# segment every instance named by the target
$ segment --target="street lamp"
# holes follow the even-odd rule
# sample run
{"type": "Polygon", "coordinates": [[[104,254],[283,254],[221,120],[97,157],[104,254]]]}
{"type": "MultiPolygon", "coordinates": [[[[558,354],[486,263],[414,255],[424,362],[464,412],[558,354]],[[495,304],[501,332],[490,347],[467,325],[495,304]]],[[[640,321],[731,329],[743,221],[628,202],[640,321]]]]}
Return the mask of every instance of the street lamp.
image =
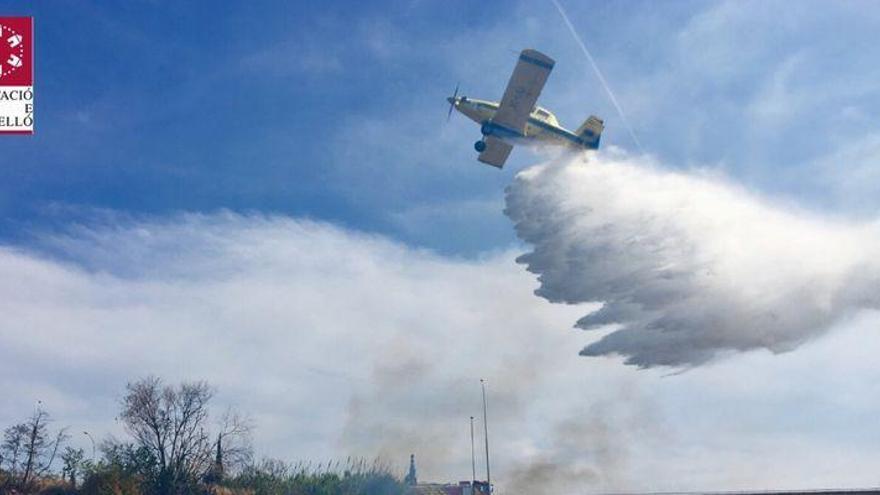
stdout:
{"type": "Polygon", "coordinates": [[[480,380],[481,385],[483,402],[483,412],[484,434],[485,444],[486,462],[487,482],[489,493],[491,493],[490,464],[489,466],[489,442],[488,435],[487,412],[487,405],[485,383],[483,379],[480,380]]]}

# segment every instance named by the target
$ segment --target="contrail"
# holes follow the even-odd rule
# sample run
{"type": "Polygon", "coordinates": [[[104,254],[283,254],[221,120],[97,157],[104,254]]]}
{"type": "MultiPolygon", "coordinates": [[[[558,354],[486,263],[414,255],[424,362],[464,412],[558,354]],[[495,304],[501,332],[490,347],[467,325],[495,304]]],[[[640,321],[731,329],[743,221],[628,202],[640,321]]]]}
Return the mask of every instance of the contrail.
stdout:
{"type": "Polygon", "coordinates": [[[575,29],[569,18],[560,3],[556,0],[551,0],[556,7],[573,37],[578,44],[590,63],[595,73],[617,111],[623,123],[632,139],[640,150],[645,153],[644,149],[634,132],[615,96],[591,54],[583,41],[575,29]]]}

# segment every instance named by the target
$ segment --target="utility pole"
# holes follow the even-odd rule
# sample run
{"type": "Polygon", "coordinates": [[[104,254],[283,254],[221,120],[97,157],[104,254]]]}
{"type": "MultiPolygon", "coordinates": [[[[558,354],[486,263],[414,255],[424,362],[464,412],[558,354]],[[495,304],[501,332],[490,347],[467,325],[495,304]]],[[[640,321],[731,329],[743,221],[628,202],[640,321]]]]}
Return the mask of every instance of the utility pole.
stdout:
{"type": "Polygon", "coordinates": [[[474,432],[474,418],[472,415],[470,418],[470,431],[471,439],[472,461],[472,487],[474,486],[476,481],[475,458],[474,432]]]}
{"type": "Polygon", "coordinates": [[[484,430],[486,460],[487,482],[487,488],[490,494],[491,492],[490,466],[489,457],[489,442],[488,435],[487,412],[487,403],[485,385],[485,381],[481,378],[481,385],[483,402],[484,430]]]}

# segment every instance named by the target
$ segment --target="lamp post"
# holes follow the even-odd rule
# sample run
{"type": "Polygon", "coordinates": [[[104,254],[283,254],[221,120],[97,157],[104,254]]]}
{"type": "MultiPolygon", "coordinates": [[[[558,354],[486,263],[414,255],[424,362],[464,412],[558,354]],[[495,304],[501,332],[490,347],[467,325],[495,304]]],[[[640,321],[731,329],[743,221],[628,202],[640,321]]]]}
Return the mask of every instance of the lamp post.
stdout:
{"type": "Polygon", "coordinates": [[[472,489],[474,486],[476,481],[475,460],[474,432],[474,417],[470,415],[470,431],[471,439],[472,461],[472,489]]]}
{"type": "Polygon", "coordinates": [[[489,493],[491,493],[490,464],[489,459],[489,442],[488,435],[487,412],[487,403],[485,385],[485,381],[481,379],[481,384],[483,404],[484,427],[485,449],[486,456],[487,486],[489,493]]]}

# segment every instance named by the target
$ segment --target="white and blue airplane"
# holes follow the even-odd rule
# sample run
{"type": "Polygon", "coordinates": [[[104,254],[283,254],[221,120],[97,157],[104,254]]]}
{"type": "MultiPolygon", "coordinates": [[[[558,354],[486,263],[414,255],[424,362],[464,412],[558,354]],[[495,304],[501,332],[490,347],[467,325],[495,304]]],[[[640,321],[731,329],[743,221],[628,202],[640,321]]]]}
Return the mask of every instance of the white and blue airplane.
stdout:
{"type": "Polygon", "coordinates": [[[597,149],[604,126],[603,120],[591,115],[574,133],[561,126],[555,116],[546,109],[535,104],[555,63],[553,59],[534,49],[525,49],[521,53],[500,103],[459,96],[457,86],[453,96],[446,99],[450,103],[449,116],[454,108],[480,125],[483,138],[475,143],[474,148],[479,152],[478,161],[500,168],[505,164],[514,144],[532,144],[542,142],[588,149],[597,149]]]}

